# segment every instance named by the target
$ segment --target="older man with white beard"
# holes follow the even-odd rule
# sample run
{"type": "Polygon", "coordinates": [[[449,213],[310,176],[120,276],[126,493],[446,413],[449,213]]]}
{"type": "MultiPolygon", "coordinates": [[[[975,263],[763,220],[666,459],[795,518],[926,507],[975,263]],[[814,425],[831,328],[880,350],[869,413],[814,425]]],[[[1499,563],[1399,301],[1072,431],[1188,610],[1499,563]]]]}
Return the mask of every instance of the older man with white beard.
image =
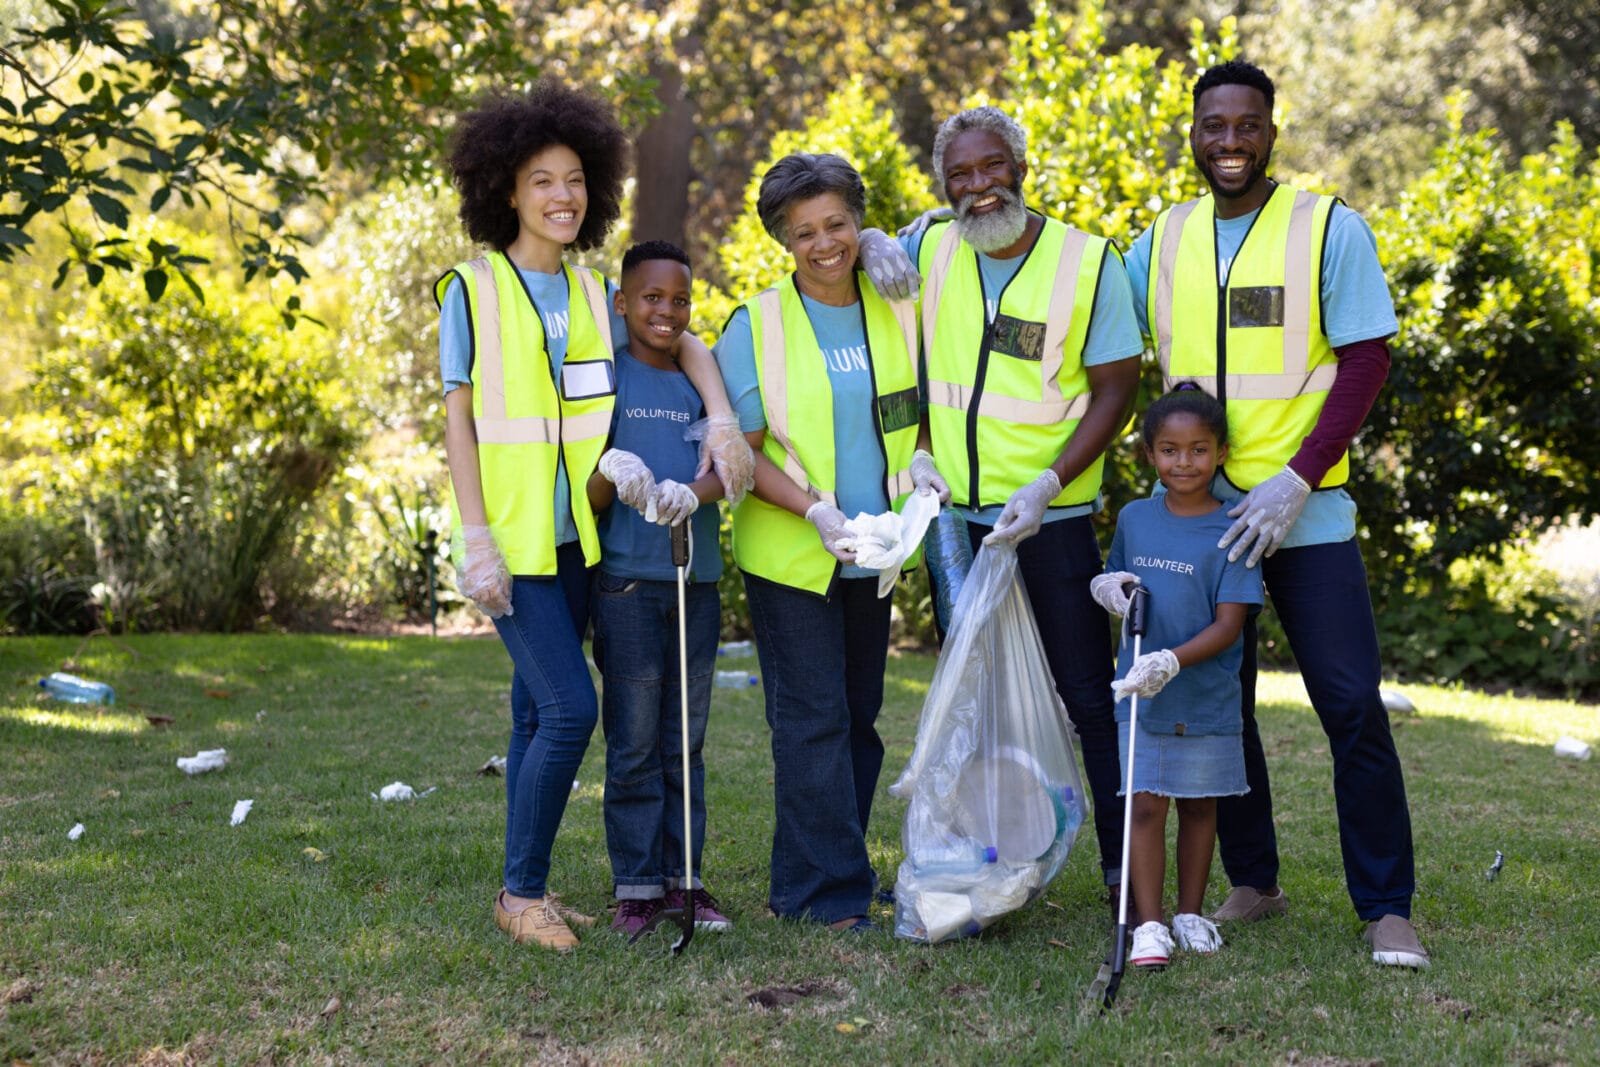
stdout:
{"type": "MultiPolygon", "coordinates": [[[[1089,582],[1103,567],[1090,516],[1101,508],[1103,453],[1126,419],[1136,391],[1142,347],[1127,271],[1114,245],[1025,208],[1021,189],[1027,173],[1025,131],[997,107],[966,110],[943,123],[935,138],[932,162],[954,216],[899,240],[924,277],[920,310],[931,454],[976,547],[980,541],[1013,541],[1054,679],[1079,737],[1091,790],[1105,883],[1114,887],[1120,875],[1122,802],[1119,798],[1119,755],[1112,699],[1113,659],[1105,613],[1090,596],[1089,582]]],[[[891,240],[872,230],[860,242],[865,266],[884,295],[911,290],[915,277],[884,277],[897,268],[891,240]]]]}

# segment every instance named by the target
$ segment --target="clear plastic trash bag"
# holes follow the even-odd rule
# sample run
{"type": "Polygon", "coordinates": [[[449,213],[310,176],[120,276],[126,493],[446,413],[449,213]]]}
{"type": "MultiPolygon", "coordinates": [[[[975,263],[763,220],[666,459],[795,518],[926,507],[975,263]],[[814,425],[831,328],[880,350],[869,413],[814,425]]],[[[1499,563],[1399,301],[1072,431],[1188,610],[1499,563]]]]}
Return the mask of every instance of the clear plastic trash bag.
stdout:
{"type": "Polygon", "coordinates": [[[963,585],[924,706],[912,758],[889,793],[910,800],[901,835],[905,855],[895,883],[897,937],[932,943],[973,934],[1039,897],[1064,865],[1087,810],[1065,712],[1046,661],[1033,613],[1018,574],[1014,544],[982,546],[963,585]]]}

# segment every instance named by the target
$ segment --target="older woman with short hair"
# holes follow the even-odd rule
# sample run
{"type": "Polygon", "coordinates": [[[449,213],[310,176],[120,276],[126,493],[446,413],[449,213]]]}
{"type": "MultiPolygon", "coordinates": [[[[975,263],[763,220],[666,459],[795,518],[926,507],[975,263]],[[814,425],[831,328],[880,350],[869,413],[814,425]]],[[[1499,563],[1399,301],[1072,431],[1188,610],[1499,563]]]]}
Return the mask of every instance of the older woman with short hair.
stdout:
{"type": "Polygon", "coordinates": [[[868,929],[867,909],[875,887],[865,836],[884,751],[874,724],[881,706],[891,601],[878,598],[876,573],[857,566],[844,529],[847,515],[888,512],[911,492],[919,431],[914,310],[882,300],[857,271],[858,244],[865,210],[865,190],[857,170],[837,155],[796,153],[779,160],[762,179],[757,207],[763,226],[793,255],[794,273],[745,302],[732,316],[716,351],[732,403],[756,455],[755,489],[733,512],[733,552],[744,578],[762,673],[775,770],[775,816],[769,906],[777,916],[825,923],[837,929],[868,929]]]}

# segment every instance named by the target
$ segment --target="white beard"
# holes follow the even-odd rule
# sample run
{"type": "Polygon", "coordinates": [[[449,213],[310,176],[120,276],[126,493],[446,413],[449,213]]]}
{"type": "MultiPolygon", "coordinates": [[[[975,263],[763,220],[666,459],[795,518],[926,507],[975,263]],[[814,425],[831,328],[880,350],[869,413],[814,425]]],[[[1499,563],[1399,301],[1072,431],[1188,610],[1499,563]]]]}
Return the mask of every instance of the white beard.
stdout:
{"type": "Polygon", "coordinates": [[[964,197],[956,207],[956,224],[963,239],[980,253],[988,254],[1010,246],[1023,237],[1027,224],[1027,212],[1019,193],[1009,188],[994,188],[983,193],[964,197]],[[970,213],[970,205],[975,200],[993,194],[1000,195],[1002,202],[1001,210],[976,217],[970,213]]]}

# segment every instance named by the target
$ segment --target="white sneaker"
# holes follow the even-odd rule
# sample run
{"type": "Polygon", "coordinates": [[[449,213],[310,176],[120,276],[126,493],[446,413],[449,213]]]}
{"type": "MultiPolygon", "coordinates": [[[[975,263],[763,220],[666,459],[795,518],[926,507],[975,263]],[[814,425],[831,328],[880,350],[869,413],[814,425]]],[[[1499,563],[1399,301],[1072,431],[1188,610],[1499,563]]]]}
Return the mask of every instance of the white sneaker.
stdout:
{"type": "Polygon", "coordinates": [[[1178,946],[1185,950],[1200,953],[1211,953],[1223,947],[1223,940],[1215,923],[1197,914],[1188,913],[1174,915],[1173,928],[1178,946]]]}
{"type": "Polygon", "coordinates": [[[1172,937],[1167,927],[1162,923],[1157,921],[1149,921],[1134,929],[1131,952],[1128,959],[1134,966],[1150,968],[1164,967],[1169,961],[1173,946],[1172,937]]]}

